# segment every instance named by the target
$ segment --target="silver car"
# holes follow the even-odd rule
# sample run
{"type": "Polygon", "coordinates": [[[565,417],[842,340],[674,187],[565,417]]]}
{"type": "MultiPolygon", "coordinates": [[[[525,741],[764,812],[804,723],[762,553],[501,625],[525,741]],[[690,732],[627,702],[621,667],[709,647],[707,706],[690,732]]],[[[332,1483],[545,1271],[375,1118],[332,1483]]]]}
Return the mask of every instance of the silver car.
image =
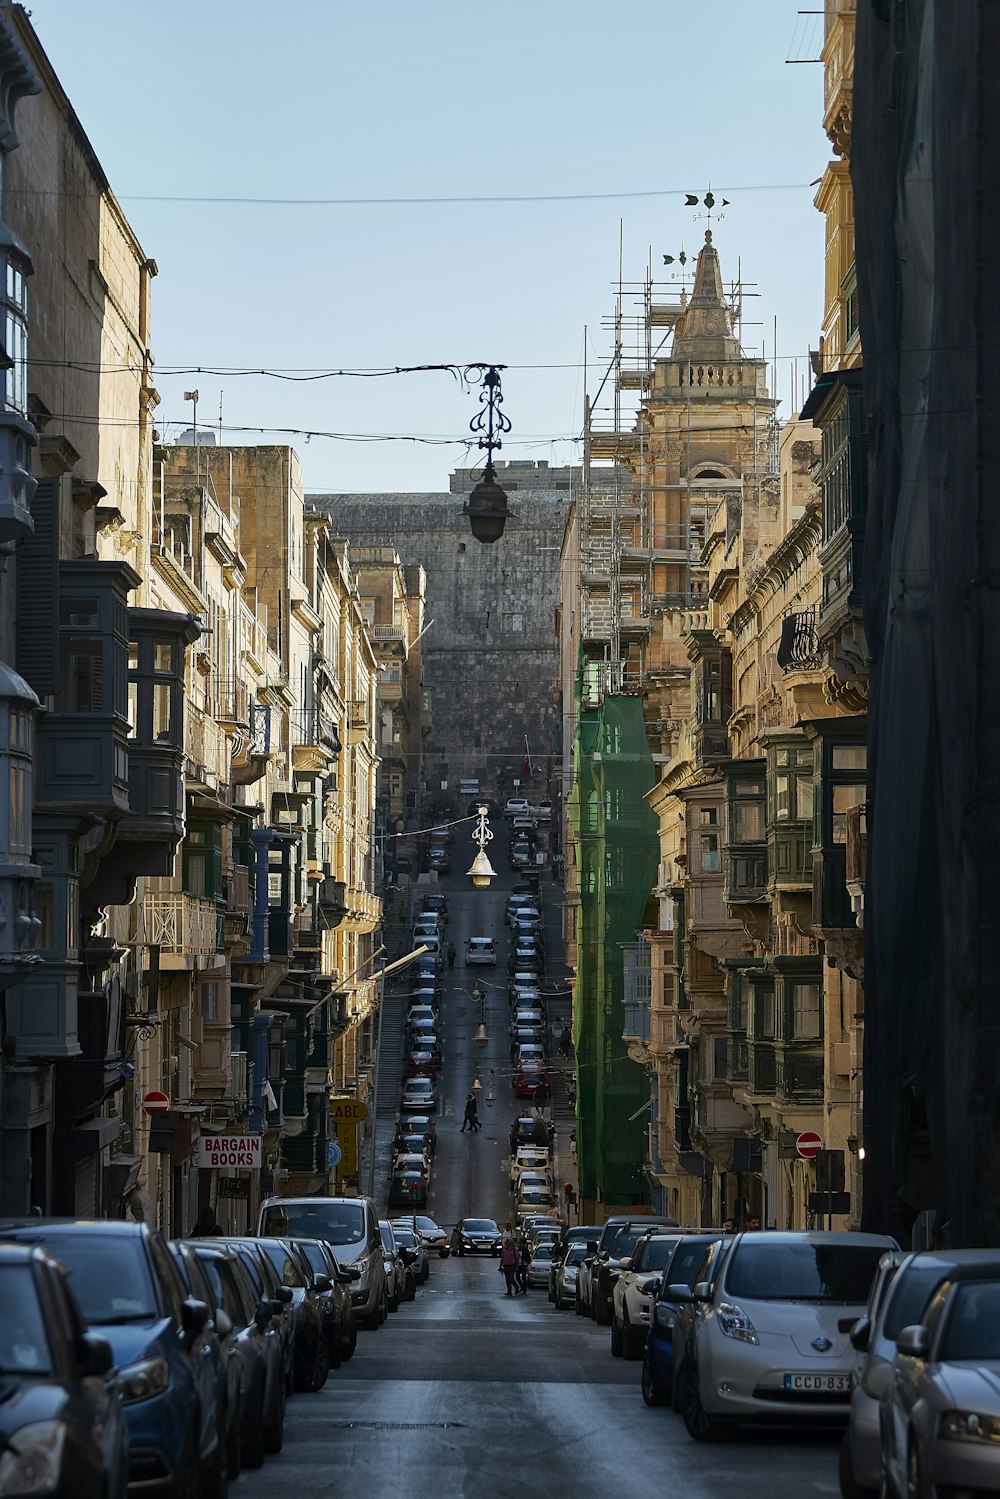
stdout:
{"type": "Polygon", "coordinates": [[[756,1418],[812,1420],[847,1417],[853,1352],[848,1335],[863,1313],[882,1254],[898,1247],[889,1236],[848,1232],[750,1232],[734,1239],[713,1287],[670,1286],[667,1293],[671,1302],[695,1302],[697,1314],[686,1353],[680,1402],[687,1431],[695,1440],[711,1440],[726,1434],[735,1424],[756,1418]]]}
{"type": "Polygon", "coordinates": [[[997,1256],[994,1251],[962,1250],[912,1253],[893,1252],[883,1256],[871,1292],[866,1312],[849,1335],[857,1352],[850,1378],[851,1399],[849,1420],[840,1451],[839,1472],[842,1497],[852,1499],[878,1492],[881,1462],[880,1406],[890,1384],[897,1337],[904,1327],[920,1320],[935,1290],[958,1267],[997,1266],[997,1256]]]}
{"type": "Polygon", "coordinates": [[[1000,1493],[1000,1254],[994,1253],[992,1266],[980,1264],[956,1267],[935,1291],[920,1321],[903,1328],[896,1339],[897,1351],[881,1413],[883,1484],[888,1493],[915,1499],[944,1494],[967,1495],[1000,1493]]]}
{"type": "Polygon", "coordinates": [[[554,1293],[550,1296],[557,1308],[574,1304],[576,1299],[579,1269],[588,1252],[586,1242],[570,1243],[563,1258],[553,1264],[554,1293]]]}

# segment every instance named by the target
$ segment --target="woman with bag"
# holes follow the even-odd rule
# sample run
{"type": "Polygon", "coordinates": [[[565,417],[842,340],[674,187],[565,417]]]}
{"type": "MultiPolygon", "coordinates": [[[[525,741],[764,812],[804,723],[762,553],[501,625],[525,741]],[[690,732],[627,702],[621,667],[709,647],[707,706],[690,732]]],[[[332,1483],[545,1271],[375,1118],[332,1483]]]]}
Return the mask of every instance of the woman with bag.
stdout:
{"type": "Polygon", "coordinates": [[[511,1224],[507,1222],[502,1236],[501,1245],[500,1268],[505,1278],[506,1284],[506,1296],[510,1297],[514,1295],[515,1279],[517,1269],[519,1262],[519,1251],[517,1237],[511,1228],[511,1224]]]}

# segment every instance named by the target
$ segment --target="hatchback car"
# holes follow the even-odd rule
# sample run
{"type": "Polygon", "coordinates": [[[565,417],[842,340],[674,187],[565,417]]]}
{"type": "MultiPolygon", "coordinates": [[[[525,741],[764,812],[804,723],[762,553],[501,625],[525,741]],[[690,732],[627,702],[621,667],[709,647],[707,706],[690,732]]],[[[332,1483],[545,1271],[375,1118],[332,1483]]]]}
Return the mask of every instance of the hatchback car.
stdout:
{"type": "Polygon", "coordinates": [[[622,1230],[628,1226],[632,1231],[632,1236],[622,1248],[621,1253],[629,1253],[639,1234],[649,1228],[677,1228],[676,1222],[670,1217],[614,1215],[607,1219],[600,1232],[596,1251],[585,1261],[580,1273],[582,1297],[578,1295],[578,1305],[582,1304],[598,1325],[609,1326],[611,1318],[611,1297],[613,1285],[613,1275],[617,1270],[617,1255],[615,1265],[611,1267],[612,1247],[622,1230]]]}
{"type": "Polygon", "coordinates": [[[496,966],[496,947],[493,939],[485,936],[473,936],[468,939],[465,958],[466,965],[475,966],[496,966]]]}
{"type": "Polygon", "coordinates": [[[530,1288],[547,1288],[550,1270],[553,1257],[553,1243],[544,1242],[539,1244],[532,1255],[527,1272],[527,1283],[530,1288]]]}
{"type": "Polygon", "coordinates": [[[437,1097],[433,1079],[422,1075],[409,1077],[405,1082],[401,1099],[401,1106],[404,1111],[421,1112],[428,1109],[437,1110],[437,1097]]]}
{"type": "Polygon", "coordinates": [[[481,1253],[499,1256],[501,1248],[501,1232],[496,1222],[491,1218],[460,1218],[453,1231],[451,1238],[451,1251],[460,1257],[466,1254],[481,1253]]]}
{"type": "Polygon", "coordinates": [[[1000,1254],[994,1253],[992,1266],[980,1263],[955,1266],[933,1294],[921,1319],[899,1331],[889,1384],[881,1404],[882,1474],[890,1494],[913,1496],[975,1496],[1000,1493],[1000,1254]]]}
{"type": "Polygon", "coordinates": [[[441,1258],[447,1258],[451,1252],[451,1246],[449,1237],[444,1230],[430,1217],[417,1214],[414,1219],[417,1231],[424,1243],[441,1258]]]}
{"type": "Polygon", "coordinates": [[[587,1253],[587,1247],[583,1241],[569,1244],[561,1258],[556,1258],[554,1252],[550,1278],[550,1299],[558,1309],[575,1303],[579,1268],[587,1253]]]}
{"type": "Polygon", "coordinates": [[[425,1151],[433,1158],[436,1149],[437,1139],[436,1127],[430,1114],[408,1113],[397,1122],[396,1140],[397,1146],[404,1136],[416,1135],[423,1138],[425,1151]]]}
{"type": "Polygon", "coordinates": [[[388,1304],[390,1312],[396,1312],[404,1299],[408,1299],[408,1280],[406,1262],[407,1257],[397,1241],[391,1224],[386,1220],[380,1220],[379,1223],[389,1296],[388,1304]]]}
{"type": "Polygon", "coordinates": [[[527,816],[529,811],[529,803],[526,797],[512,797],[507,799],[504,809],[504,817],[511,819],[522,816],[527,816]]]}
{"type": "Polygon", "coordinates": [[[448,903],[445,895],[436,893],[424,895],[421,902],[421,911],[436,914],[446,927],[448,920],[448,903]]]}
{"type": "Polygon", "coordinates": [[[850,1232],[773,1232],[742,1234],[732,1242],[712,1291],[670,1283],[670,1299],[696,1303],[696,1313],[683,1367],[682,1413],[688,1433],[696,1440],[710,1440],[726,1434],[737,1422],[761,1418],[812,1421],[847,1417],[852,1351],[848,1335],[863,1311],[882,1254],[898,1246],[888,1236],[850,1232]]]}
{"type": "Polygon", "coordinates": [[[46,1495],[53,1499],[124,1499],[129,1468],[128,1431],[113,1376],[114,1355],[107,1339],[89,1331],[69,1285],[66,1270],[46,1251],[26,1245],[0,1246],[0,1372],[3,1392],[0,1409],[0,1493],[14,1495],[46,1495]]]}
{"type": "MultiPolygon", "coordinates": [[[[323,1333],[327,1346],[329,1366],[334,1369],[354,1355],[357,1342],[357,1324],[351,1300],[350,1288],[359,1278],[359,1272],[353,1267],[341,1267],[331,1247],[323,1241],[300,1239],[293,1242],[307,1259],[315,1277],[326,1276],[330,1283],[329,1291],[317,1290],[317,1303],[321,1314],[323,1333]]],[[[318,1279],[313,1282],[318,1288],[318,1279]]]]}
{"type": "Polygon", "coordinates": [[[409,1217],[391,1220],[391,1224],[397,1244],[408,1251],[410,1258],[409,1269],[414,1286],[420,1286],[428,1280],[430,1273],[430,1249],[414,1226],[414,1217],[409,1217]]]}
{"type": "Polygon", "coordinates": [[[520,1188],[515,1203],[515,1215],[519,1222],[529,1216],[552,1209],[554,1205],[554,1196],[551,1190],[541,1185],[527,1185],[520,1188]]]}
{"type": "Polygon", "coordinates": [[[145,1492],[185,1493],[193,1475],[202,1474],[203,1492],[221,1498],[228,1484],[222,1414],[217,1408],[217,1388],[211,1363],[201,1356],[210,1312],[205,1302],[187,1297],[162,1236],[144,1224],[33,1219],[0,1225],[0,1238],[43,1248],[65,1266],[73,1292],[91,1329],[110,1343],[118,1370],[118,1387],[129,1435],[129,1485],[142,1485],[145,1492]]]}

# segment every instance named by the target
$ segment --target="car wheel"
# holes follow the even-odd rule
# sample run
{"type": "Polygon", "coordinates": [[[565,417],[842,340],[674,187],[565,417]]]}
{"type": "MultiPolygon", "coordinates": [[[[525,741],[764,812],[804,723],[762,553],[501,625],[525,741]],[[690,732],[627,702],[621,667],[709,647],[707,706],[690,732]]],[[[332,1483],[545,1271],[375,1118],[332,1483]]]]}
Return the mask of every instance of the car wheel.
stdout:
{"type": "Polygon", "coordinates": [[[380,1327],[382,1323],[382,1302],[380,1298],[372,1310],[361,1319],[361,1324],[364,1329],[368,1331],[377,1331],[380,1327]]]}
{"type": "Polygon", "coordinates": [[[667,1391],[661,1386],[653,1382],[649,1359],[644,1357],[642,1366],[641,1385],[641,1391],[644,1402],[648,1407],[662,1406],[667,1403],[667,1391]]]}
{"type": "Polygon", "coordinates": [[[838,1478],[842,1499],[873,1499],[877,1491],[861,1487],[855,1480],[849,1433],[845,1432],[838,1452],[838,1478]]]}
{"type": "Polygon", "coordinates": [[[711,1415],[705,1409],[701,1399],[697,1371],[689,1366],[686,1374],[684,1391],[682,1399],[682,1415],[687,1432],[695,1441],[706,1442],[726,1440],[733,1432],[732,1423],[711,1415]]]}
{"type": "Polygon", "coordinates": [[[636,1329],[626,1317],[623,1329],[623,1353],[626,1360],[634,1361],[643,1357],[647,1332],[641,1327],[636,1329]]]}
{"type": "Polygon", "coordinates": [[[318,1392],[323,1388],[327,1380],[329,1372],[329,1362],[326,1341],[322,1336],[317,1339],[317,1347],[312,1372],[312,1377],[308,1387],[311,1392],[318,1392]]]}
{"type": "Polygon", "coordinates": [[[918,1445],[915,1437],[911,1435],[907,1455],[907,1474],[906,1499],[930,1499],[931,1491],[930,1487],[924,1483],[923,1472],[918,1445]]]}
{"type": "Polygon", "coordinates": [[[220,1435],[214,1456],[208,1466],[202,1468],[200,1488],[201,1499],[227,1499],[229,1488],[229,1472],[227,1458],[227,1445],[220,1435]]]}
{"type": "Polygon", "coordinates": [[[611,1311],[606,1299],[599,1293],[593,1304],[593,1317],[598,1326],[607,1326],[612,1322],[611,1311]]]}
{"type": "Polygon", "coordinates": [[[241,1447],[242,1466],[247,1469],[259,1469],[263,1464],[265,1455],[263,1414],[264,1394],[264,1378],[262,1374],[249,1404],[241,1447]]]}
{"type": "Polygon", "coordinates": [[[357,1322],[352,1314],[348,1326],[348,1330],[343,1339],[341,1349],[341,1362],[348,1362],[354,1355],[357,1345],[357,1322]]]}
{"type": "Polygon", "coordinates": [[[611,1354],[615,1357],[622,1357],[624,1350],[624,1342],[620,1323],[618,1322],[617,1318],[612,1318],[611,1327],[610,1342],[611,1354]]]}
{"type": "Polygon", "coordinates": [[[280,1452],[283,1446],[284,1432],[284,1425],[287,1397],[285,1385],[281,1384],[274,1403],[275,1407],[270,1419],[264,1427],[263,1432],[263,1443],[265,1452],[272,1455],[280,1452]]]}
{"type": "Polygon", "coordinates": [[[227,1474],[230,1481],[236,1481],[242,1468],[241,1439],[240,1425],[237,1411],[230,1422],[226,1446],[226,1452],[227,1474]]]}

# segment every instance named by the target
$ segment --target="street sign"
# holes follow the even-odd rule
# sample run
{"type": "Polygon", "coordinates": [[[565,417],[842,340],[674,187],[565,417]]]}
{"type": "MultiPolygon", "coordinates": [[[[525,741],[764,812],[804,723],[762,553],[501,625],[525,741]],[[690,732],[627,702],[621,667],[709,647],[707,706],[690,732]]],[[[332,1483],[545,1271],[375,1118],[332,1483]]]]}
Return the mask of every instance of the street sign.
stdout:
{"type": "Polygon", "coordinates": [[[161,1091],[153,1090],[146,1093],[142,1101],[142,1106],[145,1112],[150,1116],[169,1109],[170,1103],[168,1096],[161,1091]]]}
{"type": "Polygon", "coordinates": [[[328,1140],[327,1157],[328,1169],[333,1169],[338,1165],[342,1157],[341,1147],[336,1140],[328,1140]]]}
{"type": "Polygon", "coordinates": [[[367,1106],[362,1102],[354,1098],[341,1097],[329,1099],[329,1107],[331,1116],[336,1122],[351,1123],[357,1123],[363,1121],[367,1116],[367,1106]]]}
{"type": "Polygon", "coordinates": [[[849,1192],[843,1191],[824,1192],[809,1192],[807,1202],[808,1210],[812,1213],[819,1215],[830,1215],[834,1214],[843,1215],[849,1214],[851,1210],[851,1196],[849,1192]]]}
{"type": "Polygon", "coordinates": [[[241,1135],[225,1136],[200,1136],[194,1163],[200,1167],[211,1169],[227,1168],[260,1169],[262,1164],[262,1137],[258,1135],[241,1135]]]}
{"type": "Polygon", "coordinates": [[[823,1140],[817,1133],[806,1131],[799,1134],[796,1139],[796,1150],[799,1156],[807,1160],[813,1160],[823,1147],[823,1140]]]}

